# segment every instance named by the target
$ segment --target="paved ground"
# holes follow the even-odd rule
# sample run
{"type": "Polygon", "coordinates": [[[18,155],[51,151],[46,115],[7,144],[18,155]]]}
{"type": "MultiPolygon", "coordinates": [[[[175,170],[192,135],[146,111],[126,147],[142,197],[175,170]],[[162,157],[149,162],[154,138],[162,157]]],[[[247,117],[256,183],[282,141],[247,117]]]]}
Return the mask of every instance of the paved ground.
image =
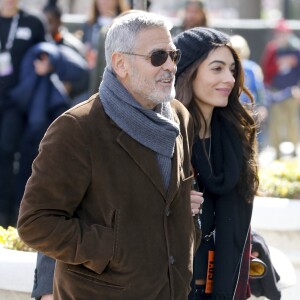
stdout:
{"type": "MultiPolygon", "coordinates": [[[[300,267],[298,264],[298,269],[297,267],[296,272],[297,283],[296,285],[289,288],[285,289],[282,290],[282,295],[281,300],[299,300],[300,298],[300,267]]],[[[296,266],[294,267],[296,268],[296,266]]]]}

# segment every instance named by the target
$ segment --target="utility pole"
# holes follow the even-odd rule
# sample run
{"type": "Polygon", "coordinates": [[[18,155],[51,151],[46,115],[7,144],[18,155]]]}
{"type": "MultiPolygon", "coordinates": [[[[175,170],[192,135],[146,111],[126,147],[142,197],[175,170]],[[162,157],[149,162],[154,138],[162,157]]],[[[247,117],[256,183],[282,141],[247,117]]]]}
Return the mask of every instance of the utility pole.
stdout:
{"type": "Polygon", "coordinates": [[[290,1],[288,0],[284,0],[283,3],[283,18],[288,19],[289,19],[290,15],[290,1]]]}
{"type": "Polygon", "coordinates": [[[74,14],[75,12],[75,0],[69,0],[69,13],[74,14]]]}
{"type": "Polygon", "coordinates": [[[244,1],[240,1],[239,15],[241,19],[260,19],[261,17],[261,4],[262,0],[242,0],[244,1]]]}
{"type": "Polygon", "coordinates": [[[132,1],[133,5],[133,9],[142,10],[147,11],[147,0],[134,0],[132,1]]]}

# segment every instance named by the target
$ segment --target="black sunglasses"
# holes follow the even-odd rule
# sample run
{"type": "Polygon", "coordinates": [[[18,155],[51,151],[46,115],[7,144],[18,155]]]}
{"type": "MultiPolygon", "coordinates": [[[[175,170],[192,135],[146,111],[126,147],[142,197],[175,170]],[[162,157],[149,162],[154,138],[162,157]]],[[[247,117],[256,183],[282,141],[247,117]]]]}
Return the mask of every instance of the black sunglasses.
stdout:
{"type": "Polygon", "coordinates": [[[162,65],[167,61],[169,55],[171,59],[177,65],[181,57],[181,52],[178,48],[177,50],[158,50],[154,51],[149,55],[145,55],[127,52],[121,52],[128,55],[131,55],[145,57],[148,59],[150,59],[151,64],[155,67],[158,67],[162,65]]]}

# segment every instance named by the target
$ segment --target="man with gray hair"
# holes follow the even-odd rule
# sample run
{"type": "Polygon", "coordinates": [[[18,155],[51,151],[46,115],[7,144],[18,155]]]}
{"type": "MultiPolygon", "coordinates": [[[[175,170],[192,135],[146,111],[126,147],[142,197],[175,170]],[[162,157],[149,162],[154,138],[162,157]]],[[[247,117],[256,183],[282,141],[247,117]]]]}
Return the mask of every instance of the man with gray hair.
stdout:
{"type": "Polygon", "coordinates": [[[165,19],[157,15],[144,12],[132,12],[116,19],[108,31],[105,46],[107,64],[98,93],[58,117],[48,129],[41,143],[39,153],[33,164],[32,174],[27,184],[20,208],[17,231],[26,244],[56,260],[54,279],[54,299],[65,300],[101,299],[108,300],[172,299],[185,300],[189,293],[192,274],[192,259],[198,243],[199,228],[195,227],[191,209],[197,215],[202,198],[200,192],[190,199],[190,191],[193,178],[190,165],[191,144],[193,139],[193,125],[188,111],[175,99],[174,80],[180,53],[174,45],[165,19]]]}

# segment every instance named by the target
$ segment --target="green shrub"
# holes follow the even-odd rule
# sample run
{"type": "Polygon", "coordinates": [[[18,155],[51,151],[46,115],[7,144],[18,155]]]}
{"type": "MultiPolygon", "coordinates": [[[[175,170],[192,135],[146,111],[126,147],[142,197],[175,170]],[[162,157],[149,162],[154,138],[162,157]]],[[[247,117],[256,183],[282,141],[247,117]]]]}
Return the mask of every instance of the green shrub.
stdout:
{"type": "Polygon", "coordinates": [[[259,194],[263,196],[271,197],[275,197],[295,199],[300,199],[300,161],[292,159],[291,160],[273,161],[270,165],[259,170],[259,177],[260,181],[259,194]]]}
{"type": "Polygon", "coordinates": [[[13,250],[28,251],[34,251],[33,249],[29,247],[21,240],[19,236],[16,228],[10,226],[6,229],[0,226],[0,246],[2,245],[4,248],[13,250]]]}

